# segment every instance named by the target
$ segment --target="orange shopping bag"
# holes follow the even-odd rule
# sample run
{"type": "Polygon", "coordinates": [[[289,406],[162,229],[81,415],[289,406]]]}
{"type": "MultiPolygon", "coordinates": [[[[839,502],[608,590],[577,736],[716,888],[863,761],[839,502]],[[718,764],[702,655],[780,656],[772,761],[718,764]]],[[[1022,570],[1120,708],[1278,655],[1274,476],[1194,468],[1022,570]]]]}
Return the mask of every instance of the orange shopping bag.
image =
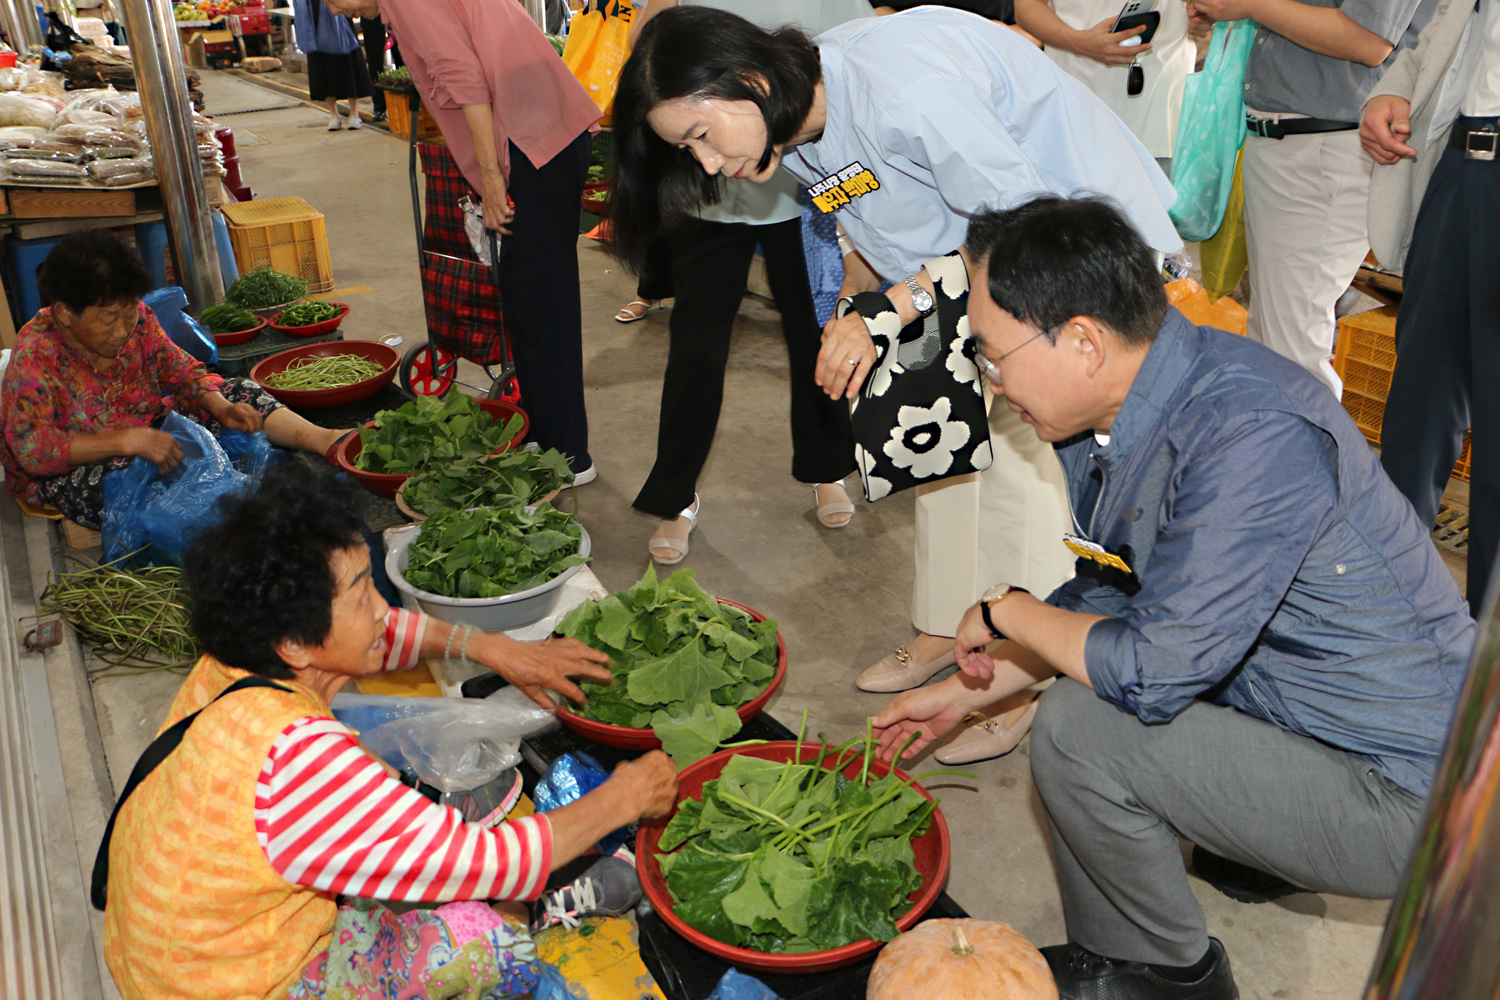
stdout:
{"type": "Polygon", "coordinates": [[[601,126],[609,127],[612,123],[612,106],[616,90],[618,73],[630,53],[629,32],[633,8],[628,0],[588,0],[584,7],[570,20],[568,38],[562,55],[563,60],[602,112],[601,126]]]}

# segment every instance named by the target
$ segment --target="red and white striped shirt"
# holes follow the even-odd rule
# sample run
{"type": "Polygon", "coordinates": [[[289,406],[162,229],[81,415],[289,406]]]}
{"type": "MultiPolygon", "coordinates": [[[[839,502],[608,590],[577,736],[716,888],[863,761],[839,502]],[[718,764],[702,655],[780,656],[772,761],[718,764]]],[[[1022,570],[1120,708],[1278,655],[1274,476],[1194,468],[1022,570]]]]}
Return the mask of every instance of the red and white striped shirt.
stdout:
{"type": "MultiPolygon", "coordinates": [[[[360,743],[353,732],[334,719],[310,715],[288,726],[274,743],[262,767],[258,782],[254,817],[258,839],[272,866],[289,882],[339,894],[412,902],[442,902],[473,899],[533,899],[540,895],[550,871],[552,844],[550,822],[541,814],[487,828],[465,822],[457,810],[433,802],[395,778],[360,743]]],[[[387,669],[408,669],[416,664],[427,622],[425,615],[393,608],[387,619],[387,669]]]]}

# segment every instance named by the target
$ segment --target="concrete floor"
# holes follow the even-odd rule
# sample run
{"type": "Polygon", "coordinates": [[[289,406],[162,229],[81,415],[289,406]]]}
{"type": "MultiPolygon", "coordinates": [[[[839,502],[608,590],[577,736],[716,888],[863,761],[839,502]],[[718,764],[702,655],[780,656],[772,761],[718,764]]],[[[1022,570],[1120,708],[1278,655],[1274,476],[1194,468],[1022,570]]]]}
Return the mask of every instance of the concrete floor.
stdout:
{"type": "MultiPolygon", "coordinates": [[[[747,603],[780,621],[792,661],[786,685],[769,706],[774,715],[790,721],[808,707],[813,726],[838,740],[853,735],[888,699],[854,690],[852,677],[912,635],[909,619],[913,533],[910,494],[864,505],[846,530],[827,531],[813,518],[811,490],[791,479],[786,356],[774,310],[748,298],[737,325],[716,449],[699,484],[704,510],[687,562],[709,591],[747,603]]],[[[402,141],[375,131],[326,133],[324,113],[305,106],[224,117],[236,133],[244,178],[260,197],[298,194],[324,213],[337,286],[353,310],[343,329],[352,337],[425,337],[402,141]]],[[[645,544],[654,524],[629,508],[653,460],[660,380],[666,353],[666,313],[627,326],[612,322],[614,312],[633,296],[634,283],[596,244],[579,240],[588,401],[599,480],[581,490],[581,515],[594,539],[594,571],[612,589],[632,583],[648,565],[645,544]]],[[[973,765],[979,779],[932,780],[955,839],[949,892],[976,917],[1008,921],[1038,945],[1063,941],[1064,927],[1039,802],[1030,781],[1027,742],[1009,757],[973,765]]],[[[1287,1000],[1359,995],[1381,934],[1387,903],[1303,894],[1260,907],[1236,904],[1194,879],[1212,933],[1226,942],[1243,997],[1287,1000]]],[[[177,679],[150,676],[100,682],[95,691],[101,729],[116,787],[165,714],[177,679]]],[[[250,83],[207,70],[203,82],[209,113],[279,103],[250,83]]]]}

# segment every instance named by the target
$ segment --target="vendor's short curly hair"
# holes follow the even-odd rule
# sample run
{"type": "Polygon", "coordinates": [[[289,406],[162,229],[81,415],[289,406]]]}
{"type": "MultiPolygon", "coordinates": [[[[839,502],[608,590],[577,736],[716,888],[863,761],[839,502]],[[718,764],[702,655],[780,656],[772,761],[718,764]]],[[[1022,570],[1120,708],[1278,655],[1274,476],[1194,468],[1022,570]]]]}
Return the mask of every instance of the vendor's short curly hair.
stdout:
{"type": "Polygon", "coordinates": [[[336,551],[364,546],[358,491],[342,477],[321,476],[294,460],[268,472],[257,490],[225,503],[221,522],[199,534],[185,554],[184,585],[191,605],[193,628],[208,653],[224,664],[268,678],[291,679],[292,672],[275,649],[284,638],[315,645],[325,641],[331,629],[336,582],[331,559],[336,551]]]}
{"type": "Polygon", "coordinates": [[[155,283],[147,267],[135,249],[109,230],[93,229],[73,232],[62,237],[49,253],[38,270],[37,285],[43,301],[49,304],[63,302],[75,313],[80,313],[92,306],[107,306],[139,299],[153,289],[155,283]]]}

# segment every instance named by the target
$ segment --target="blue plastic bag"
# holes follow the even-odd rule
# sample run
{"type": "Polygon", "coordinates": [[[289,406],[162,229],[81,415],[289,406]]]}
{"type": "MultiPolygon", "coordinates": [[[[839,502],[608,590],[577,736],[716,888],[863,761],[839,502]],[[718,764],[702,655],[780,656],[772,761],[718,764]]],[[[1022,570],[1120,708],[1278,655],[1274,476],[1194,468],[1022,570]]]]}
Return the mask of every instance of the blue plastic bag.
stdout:
{"type": "Polygon", "coordinates": [[[202,363],[212,365],[218,362],[217,344],[209,330],[186,313],[188,301],[185,291],[179,286],[167,286],[148,293],[141,299],[154,313],[171,341],[202,363]]]}
{"type": "Polygon", "coordinates": [[[115,560],[146,547],[135,563],[181,565],[181,554],[197,533],[219,521],[218,501],[223,497],[253,487],[267,466],[277,460],[278,454],[262,433],[225,432],[224,437],[247,471],[236,468],[236,461],[206,428],[173,412],[165,419],[162,429],[175,437],[183,453],[183,461],[169,473],[160,474],[154,463],[139,457],[125,469],[104,477],[104,511],[101,528],[105,560],[115,560]]]}
{"type": "Polygon", "coordinates": [[[1172,161],[1171,180],[1178,196],[1168,212],[1184,241],[1203,241],[1213,236],[1221,225],[1231,193],[1237,156],[1246,134],[1243,94],[1245,68],[1259,25],[1251,19],[1217,23],[1202,70],[1187,77],[1172,161]]]}
{"type": "Polygon", "coordinates": [[[780,1000],[779,996],[762,982],[732,968],[727,970],[707,1000],[780,1000]]]}
{"type": "MultiPolygon", "coordinates": [[[[565,754],[554,761],[540,779],[532,796],[536,812],[545,812],[571,803],[603,784],[610,776],[599,763],[585,752],[565,754]]],[[[630,832],[628,828],[622,828],[605,836],[597,845],[600,852],[612,856],[625,842],[630,832]]]]}

